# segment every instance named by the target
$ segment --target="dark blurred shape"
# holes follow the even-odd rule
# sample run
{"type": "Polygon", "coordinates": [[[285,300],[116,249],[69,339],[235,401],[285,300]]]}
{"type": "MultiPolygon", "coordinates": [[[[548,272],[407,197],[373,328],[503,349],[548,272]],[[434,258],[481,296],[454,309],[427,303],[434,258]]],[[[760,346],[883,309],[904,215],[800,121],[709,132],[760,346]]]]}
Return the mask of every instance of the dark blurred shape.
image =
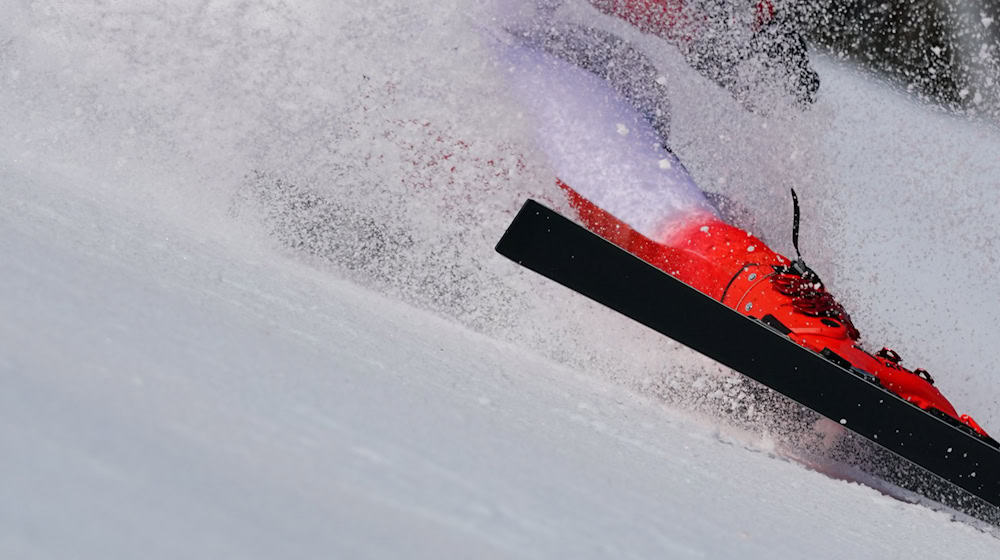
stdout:
{"type": "Polygon", "coordinates": [[[920,97],[933,100],[950,108],[994,118],[1000,117],[1000,99],[997,92],[1000,44],[1000,3],[988,0],[888,0],[877,2],[854,0],[810,0],[796,3],[795,9],[810,40],[831,50],[838,56],[852,60],[867,68],[879,71],[920,97]]]}
{"type": "Polygon", "coordinates": [[[749,50],[752,57],[755,53],[761,60],[760,64],[764,67],[778,67],[784,78],[782,82],[787,93],[800,103],[807,104],[814,102],[820,83],[818,74],[814,71],[809,62],[806,42],[794,18],[789,16],[787,12],[781,12],[754,34],[749,50]]]}
{"type": "Polygon", "coordinates": [[[762,17],[745,3],[708,0],[690,3],[686,8],[687,29],[693,32],[679,46],[689,64],[730,91],[734,97],[750,110],[765,112],[782,109],[785,98],[803,107],[815,101],[820,82],[818,75],[810,65],[807,46],[799,13],[786,7],[780,9],[768,8],[767,17],[762,17]]]}

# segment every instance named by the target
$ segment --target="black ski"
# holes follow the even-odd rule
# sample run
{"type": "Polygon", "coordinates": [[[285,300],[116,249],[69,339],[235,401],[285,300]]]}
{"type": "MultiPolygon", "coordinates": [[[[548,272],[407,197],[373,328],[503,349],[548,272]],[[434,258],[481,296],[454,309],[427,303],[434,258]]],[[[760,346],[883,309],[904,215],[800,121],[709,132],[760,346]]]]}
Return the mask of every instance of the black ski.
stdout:
{"type": "Polygon", "coordinates": [[[541,204],[528,199],[495,249],[511,260],[631,318],[779,392],[995,506],[1000,506],[1000,451],[989,444],[912,405],[859,374],[795,343],[773,326],[738,313],[636,257],[541,204]]]}

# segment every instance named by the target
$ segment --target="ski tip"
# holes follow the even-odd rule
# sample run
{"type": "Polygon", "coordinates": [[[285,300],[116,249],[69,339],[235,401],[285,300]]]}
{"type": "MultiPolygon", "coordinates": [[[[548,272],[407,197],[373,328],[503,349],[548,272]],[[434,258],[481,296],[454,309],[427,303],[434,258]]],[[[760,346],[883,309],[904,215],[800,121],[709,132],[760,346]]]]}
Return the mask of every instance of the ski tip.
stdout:
{"type": "Polygon", "coordinates": [[[524,241],[521,237],[521,232],[524,228],[519,227],[523,222],[527,221],[530,217],[535,216],[543,212],[552,212],[546,207],[533,199],[529,198],[524,202],[495,247],[496,252],[510,259],[515,260],[515,248],[521,245],[524,241]]]}

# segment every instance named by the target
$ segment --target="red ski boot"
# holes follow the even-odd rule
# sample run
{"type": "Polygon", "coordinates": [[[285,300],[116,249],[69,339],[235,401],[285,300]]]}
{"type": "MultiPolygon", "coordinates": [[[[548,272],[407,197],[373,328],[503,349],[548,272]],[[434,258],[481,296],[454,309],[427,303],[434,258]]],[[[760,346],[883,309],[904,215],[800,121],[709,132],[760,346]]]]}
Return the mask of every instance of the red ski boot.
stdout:
{"type": "MultiPolygon", "coordinates": [[[[773,251],[758,238],[709,214],[694,216],[681,227],[670,232],[658,242],[644,236],[560,182],[586,227],[633,254],[741,313],[761,320],[802,346],[818,353],[841,366],[862,374],[915,405],[968,432],[993,442],[992,438],[968,415],[960,415],[935,386],[932,376],[924,369],[906,369],[897,353],[885,347],[872,355],[859,345],[860,334],[844,309],[825,288],[821,280],[800,258],[793,261],[773,251]]],[[[798,208],[796,199],[796,215],[793,236],[797,248],[798,208]]]]}

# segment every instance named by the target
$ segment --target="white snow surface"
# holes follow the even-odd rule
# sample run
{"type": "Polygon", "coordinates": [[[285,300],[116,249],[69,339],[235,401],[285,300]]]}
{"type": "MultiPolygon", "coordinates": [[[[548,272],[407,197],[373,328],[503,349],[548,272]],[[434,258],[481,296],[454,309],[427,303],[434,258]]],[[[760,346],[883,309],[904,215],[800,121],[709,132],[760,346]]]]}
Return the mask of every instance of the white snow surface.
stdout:
{"type": "MultiPolygon", "coordinates": [[[[0,558],[650,558],[777,558],[998,557],[996,537],[926,506],[909,504],[858,483],[832,478],[781,457],[764,437],[731,430],[725,417],[690,412],[740,380],[703,359],[512,265],[492,253],[492,245],[525,194],[559,203],[552,176],[473,27],[490,23],[486,2],[374,0],[128,3],[94,0],[10,2],[0,32],[0,454],[0,558]],[[328,251],[294,241],[322,235],[279,197],[255,194],[281,180],[337,201],[339,212],[384,226],[390,249],[376,252],[344,221],[328,251]]],[[[826,57],[816,57],[824,86],[816,108],[788,116],[748,114],[654,40],[578,5],[567,12],[613,28],[653,54],[674,94],[674,147],[698,180],[739,200],[760,217],[760,231],[786,252],[789,206],[785,188],[794,184],[806,203],[803,246],[871,341],[895,344],[910,365],[927,364],[958,408],[1000,431],[1000,413],[990,351],[997,304],[987,295],[1000,266],[994,246],[1000,135],[993,125],[968,123],[924,106],[826,57]]]]}

